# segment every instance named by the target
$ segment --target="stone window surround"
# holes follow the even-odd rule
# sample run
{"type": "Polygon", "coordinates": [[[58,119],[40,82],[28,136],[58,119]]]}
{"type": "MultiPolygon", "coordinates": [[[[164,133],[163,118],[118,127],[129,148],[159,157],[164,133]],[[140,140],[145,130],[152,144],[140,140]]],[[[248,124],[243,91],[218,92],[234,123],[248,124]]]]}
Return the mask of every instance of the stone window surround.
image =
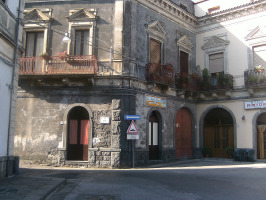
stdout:
{"type": "Polygon", "coordinates": [[[254,65],[253,60],[253,48],[257,46],[266,46],[266,37],[265,37],[259,41],[254,42],[250,42],[249,44],[248,51],[249,56],[248,57],[248,69],[253,69],[254,65]]]}
{"type": "Polygon", "coordinates": [[[159,64],[163,64],[164,62],[164,42],[166,35],[166,33],[164,29],[160,24],[158,21],[156,21],[148,25],[147,29],[148,33],[148,58],[148,63],[150,62],[149,57],[150,59],[150,40],[153,39],[159,41],[161,44],[161,63],[159,64]],[[160,32],[154,29],[155,26],[159,26],[161,28],[162,32],[160,32]]]}
{"type": "MultiPolygon", "coordinates": [[[[191,53],[192,55],[192,50],[193,46],[190,38],[188,35],[184,35],[180,37],[177,42],[178,50],[178,56],[179,60],[178,65],[181,65],[180,64],[180,51],[182,51],[188,54],[188,69],[189,75],[192,71],[191,67],[192,65],[192,58],[191,53]],[[184,36],[186,40],[187,39],[191,42],[188,44],[187,45],[187,41],[183,42],[184,41],[181,41],[184,36]]],[[[181,67],[179,66],[179,72],[181,67]]]]}
{"type": "MultiPolygon", "coordinates": [[[[209,71],[209,57],[211,54],[222,53],[224,54],[224,73],[227,74],[229,73],[228,64],[228,43],[227,45],[223,45],[209,48],[204,49],[205,69],[206,67],[209,71]]],[[[227,33],[223,33],[223,34],[214,35],[222,39],[227,40],[227,33]]],[[[205,38],[204,39],[204,43],[205,43],[209,40],[215,36],[210,36],[205,38]]]]}

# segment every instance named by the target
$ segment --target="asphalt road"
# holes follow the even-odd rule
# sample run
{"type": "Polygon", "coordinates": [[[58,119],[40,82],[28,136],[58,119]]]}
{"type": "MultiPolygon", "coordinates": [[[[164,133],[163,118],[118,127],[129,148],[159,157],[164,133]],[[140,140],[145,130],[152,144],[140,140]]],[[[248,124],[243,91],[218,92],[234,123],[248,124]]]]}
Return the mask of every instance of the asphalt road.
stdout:
{"type": "Polygon", "coordinates": [[[90,169],[76,170],[64,169],[44,171],[42,176],[63,178],[67,178],[67,184],[54,192],[48,197],[48,200],[58,200],[62,199],[69,200],[157,200],[228,200],[232,199],[237,200],[266,200],[266,163],[246,163],[223,161],[200,161],[198,162],[191,162],[183,164],[173,163],[171,165],[157,166],[150,168],[144,168],[121,170],[96,170],[90,169]]]}

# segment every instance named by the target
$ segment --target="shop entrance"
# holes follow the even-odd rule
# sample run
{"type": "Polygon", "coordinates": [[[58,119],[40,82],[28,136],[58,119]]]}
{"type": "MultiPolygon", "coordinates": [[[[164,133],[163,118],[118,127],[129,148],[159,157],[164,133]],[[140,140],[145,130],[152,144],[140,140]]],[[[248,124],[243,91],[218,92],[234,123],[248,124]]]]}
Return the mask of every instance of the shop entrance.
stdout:
{"type": "Polygon", "coordinates": [[[193,157],[192,156],[192,131],[191,127],[192,123],[190,114],[187,109],[183,108],[178,111],[178,112],[175,123],[175,155],[176,159],[189,158],[193,157]]]}
{"type": "Polygon", "coordinates": [[[257,145],[258,159],[265,159],[266,157],[266,113],[260,114],[257,120],[257,145]]]}
{"type": "Polygon", "coordinates": [[[89,115],[86,109],[80,106],[76,107],[75,107],[69,112],[68,119],[68,134],[67,159],[70,160],[80,160],[87,161],[88,159],[88,150],[89,130],[89,115]]]}
{"type": "Polygon", "coordinates": [[[226,147],[230,147],[234,148],[234,130],[233,119],[229,112],[224,109],[220,108],[216,108],[209,111],[204,120],[204,147],[209,147],[211,152],[209,156],[213,157],[222,158],[227,158],[228,156],[226,153],[226,147]]]}
{"type": "Polygon", "coordinates": [[[149,117],[149,160],[159,160],[160,158],[160,142],[161,138],[159,133],[160,131],[160,120],[159,113],[155,111],[153,111],[149,117]]]}

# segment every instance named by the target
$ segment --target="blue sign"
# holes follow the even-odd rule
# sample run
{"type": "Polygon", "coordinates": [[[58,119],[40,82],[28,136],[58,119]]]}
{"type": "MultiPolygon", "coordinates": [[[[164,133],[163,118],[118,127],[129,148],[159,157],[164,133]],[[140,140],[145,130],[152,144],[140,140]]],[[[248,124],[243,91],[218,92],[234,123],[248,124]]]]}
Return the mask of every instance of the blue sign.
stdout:
{"type": "Polygon", "coordinates": [[[140,115],[125,115],[124,118],[126,120],[140,120],[140,115]]]}

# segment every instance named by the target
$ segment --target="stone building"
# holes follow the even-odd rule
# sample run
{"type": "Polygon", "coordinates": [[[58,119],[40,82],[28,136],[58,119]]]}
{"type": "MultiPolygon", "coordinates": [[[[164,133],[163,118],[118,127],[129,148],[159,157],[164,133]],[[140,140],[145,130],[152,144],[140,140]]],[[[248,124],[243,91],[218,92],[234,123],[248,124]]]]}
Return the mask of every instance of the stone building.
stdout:
{"type": "MultiPolygon", "coordinates": [[[[15,150],[23,162],[59,165],[80,165],[102,167],[116,167],[131,166],[133,160],[136,165],[148,164],[155,161],[164,162],[176,159],[189,159],[201,157],[201,149],[207,146],[211,148],[211,157],[226,157],[226,148],[230,146],[237,148],[249,148],[258,149],[249,139],[256,140],[256,117],[252,125],[246,121],[254,114],[258,116],[263,110],[244,110],[241,106],[247,101],[261,100],[265,95],[262,85],[248,85],[244,82],[244,70],[249,69],[245,76],[252,74],[253,65],[251,61],[254,57],[265,62],[265,58],[260,55],[247,58],[253,53],[253,46],[247,45],[251,39],[260,29],[259,36],[265,39],[263,23],[251,30],[245,24],[254,24],[265,19],[265,1],[239,1],[231,9],[214,0],[193,3],[189,0],[155,0],[71,1],[35,1],[27,0],[24,12],[24,40],[25,54],[21,61],[17,110],[17,121],[15,143],[15,150]],[[141,120],[134,120],[139,133],[128,135],[130,122],[124,115],[139,115],[141,120]],[[244,30],[231,38],[233,30],[244,30]],[[243,136],[242,130],[248,131],[243,136]],[[139,138],[132,141],[130,137],[139,138]]],[[[259,47],[266,44],[260,39],[259,47]]]]}
{"type": "Polygon", "coordinates": [[[1,0],[0,3],[0,94],[1,98],[0,105],[0,172],[0,179],[6,176],[9,176],[13,174],[18,166],[18,158],[14,158],[14,144],[15,124],[16,102],[16,95],[18,79],[19,63],[20,58],[22,53],[22,26],[20,22],[21,15],[20,17],[19,11],[23,10],[24,5],[24,1],[14,0],[16,1],[1,0]]]}

